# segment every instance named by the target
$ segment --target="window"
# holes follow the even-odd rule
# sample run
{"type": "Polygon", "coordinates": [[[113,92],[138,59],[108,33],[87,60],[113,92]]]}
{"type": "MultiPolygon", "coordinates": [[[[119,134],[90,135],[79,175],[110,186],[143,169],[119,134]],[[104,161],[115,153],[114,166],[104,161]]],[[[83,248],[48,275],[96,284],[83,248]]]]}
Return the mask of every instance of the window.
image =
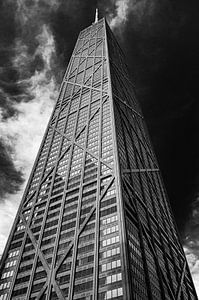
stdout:
{"type": "Polygon", "coordinates": [[[110,284],[115,282],[118,281],[122,280],[122,274],[121,273],[117,273],[106,277],[106,284],[110,284]]]}
{"type": "Polygon", "coordinates": [[[43,238],[56,234],[57,230],[57,228],[54,228],[50,230],[44,232],[43,237],[43,238]]]}
{"type": "Polygon", "coordinates": [[[104,252],[102,252],[102,257],[105,258],[106,258],[116,255],[120,253],[120,248],[118,247],[116,248],[115,248],[108,250],[104,252]]]}
{"type": "Polygon", "coordinates": [[[104,225],[109,224],[118,220],[118,216],[116,215],[113,216],[102,220],[102,224],[104,225]]]}
{"type": "Polygon", "coordinates": [[[23,288],[22,288],[14,291],[12,295],[13,296],[17,296],[25,294],[27,290],[27,287],[23,288]]]}
{"type": "Polygon", "coordinates": [[[0,290],[2,290],[10,287],[10,282],[7,282],[0,284],[0,290]]]}
{"type": "Polygon", "coordinates": [[[80,266],[85,265],[87,265],[93,262],[94,260],[94,255],[89,255],[88,257],[84,257],[79,260],[79,264],[80,266]]]}
{"type": "Polygon", "coordinates": [[[46,224],[45,230],[47,228],[48,228],[52,227],[58,224],[58,219],[51,221],[47,223],[46,224]]]}
{"type": "Polygon", "coordinates": [[[10,258],[11,257],[17,256],[19,254],[19,250],[11,252],[10,252],[8,257],[10,258]]]}
{"type": "Polygon", "coordinates": [[[90,252],[94,250],[94,244],[89,244],[89,245],[79,248],[78,251],[79,255],[81,253],[90,252]]]}
{"type": "Polygon", "coordinates": [[[112,197],[114,198],[110,198],[104,201],[102,201],[101,206],[101,208],[109,206],[115,203],[116,203],[116,197],[112,197]]]}
{"type": "Polygon", "coordinates": [[[28,276],[21,277],[17,279],[16,279],[15,283],[16,285],[19,284],[24,283],[28,281],[29,281],[30,277],[30,275],[26,275],[28,276]]]}
{"type": "Polygon", "coordinates": [[[103,235],[107,235],[115,232],[118,231],[118,225],[117,225],[110,227],[103,230],[103,235]]]}
{"type": "Polygon", "coordinates": [[[55,237],[51,238],[48,238],[50,239],[44,240],[42,241],[41,246],[45,246],[45,245],[54,243],[55,241],[55,237]]]}
{"type": "Polygon", "coordinates": [[[115,190],[111,190],[107,192],[107,196],[114,195],[115,194],[115,190]]]}
{"type": "Polygon", "coordinates": [[[111,214],[116,212],[117,210],[117,206],[112,206],[114,207],[111,207],[100,212],[100,217],[104,217],[103,216],[111,214]]]}
{"type": "Polygon", "coordinates": [[[118,297],[123,295],[123,291],[122,288],[117,288],[119,289],[114,289],[106,292],[105,299],[110,299],[118,297]]]}
{"type": "MultiPolygon", "coordinates": [[[[18,225],[17,230],[18,231],[19,231],[25,228],[25,226],[23,225],[18,225]]],[[[29,207],[29,202],[28,205],[29,207]]]]}
{"type": "Polygon", "coordinates": [[[93,272],[93,267],[91,268],[85,269],[77,272],[75,273],[75,277],[76,279],[79,278],[92,276],[93,272]]]}
{"type": "Polygon", "coordinates": [[[71,222],[63,225],[62,224],[61,231],[64,231],[70,228],[71,228],[75,227],[76,223],[76,221],[71,222]]]}
{"type": "Polygon", "coordinates": [[[89,234],[79,238],[79,243],[86,242],[87,242],[94,239],[95,235],[96,234],[92,233],[90,234],[89,234]]]}
{"type": "Polygon", "coordinates": [[[119,242],[119,236],[116,236],[112,237],[102,241],[102,246],[105,247],[115,243],[119,242]]]}
{"type": "Polygon", "coordinates": [[[101,268],[102,266],[102,272],[105,271],[107,271],[121,266],[121,261],[119,260],[115,261],[113,261],[108,263],[102,264],[101,268]]]}
{"type": "Polygon", "coordinates": [[[84,291],[92,289],[93,283],[93,281],[87,281],[87,282],[80,284],[75,285],[74,290],[75,293],[79,293],[84,291]]]}
{"type": "Polygon", "coordinates": [[[2,275],[2,279],[10,277],[13,275],[13,269],[12,271],[4,272],[2,275]]]}
{"type": "Polygon", "coordinates": [[[6,300],[7,299],[7,295],[9,294],[5,293],[7,294],[4,294],[0,296],[0,300],[6,300]]]}
{"type": "Polygon", "coordinates": [[[22,257],[22,260],[21,261],[23,262],[34,259],[34,255],[36,254],[33,253],[22,257]]]}
{"type": "Polygon", "coordinates": [[[17,260],[16,262],[16,260],[8,262],[7,262],[5,266],[5,268],[6,268],[16,265],[17,260]]]}

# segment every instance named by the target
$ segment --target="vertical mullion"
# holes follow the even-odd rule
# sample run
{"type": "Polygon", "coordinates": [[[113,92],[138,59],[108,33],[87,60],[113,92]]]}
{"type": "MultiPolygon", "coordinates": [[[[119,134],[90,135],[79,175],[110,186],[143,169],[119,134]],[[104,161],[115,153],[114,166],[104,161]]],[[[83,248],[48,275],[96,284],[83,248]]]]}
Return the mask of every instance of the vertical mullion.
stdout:
{"type": "MultiPolygon", "coordinates": [[[[103,76],[104,64],[106,64],[106,59],[105,61],[103,57],[104,53],[104,46],[105,40],[103,37],[102,44],[102,55],[101,76],[101,99],[99,113],[99,130],[98,137],[99,143],[98,156],[98,160],[97,165],[98,163],[97,174],[97,187],[96,206],[96,210],[95,231],[95,251],[94,258],[93,285],[93,300],[97,300],[98,298],[98,289],[99,279],[98,281],[99,275],[99,254],[100,234],[100,195],[101,181],[100,177],[101,167],[101,161],[100,161],[102,153],[102,127],[103,97],[103,76]]],[[[105,33],[105,24],[103,24],[104,31],[105,33]]],[[[96,50],[95,53],[96,55],[96,50]]]]}
{"type": "MultiPolygon", "coordinates": [[[[137,205],[137,200],[135,203],[137,212],[138,228],[139,229],[138,232],[140,240],[140,243],[142,250],[141,252],[143,257],[144,267],[146,271],[146,276],[148,273],[148,268],[146,256],[145,251],[146,251],[144,245],[144,239],[143,232],[141,224],[142,224],[139,217],[139,213],[137,205]]],[[[139,167],[137,158],[139,155],[139,160],[142,164],[144,169],[146,168],[142,153],[142,150],[140,146],[139,139],[138,142],[139,149],[138,149],[135,147],[132,135],[132,133],[130,130],[130,136],[134,150],[135,154],[137,151],[137,155],[135,155],[135,156],[138,168],[139,167]],[[141,156],[140,154],[141,152],[141,156]]],[[[164,292],[164,285],[161,274],[161,271],[158,263],[156,263],[156,268],[161,280],[160,279],[161,294],[163,299],[165,299],[164,292]]],[[[131,179],[131,184],[133,187],[133,182],[132,173],[130,173],[131,179]]],[[[151,292],[151,288],[149,287],[147,287],[147,291],[150,293],[151,292]]],[[[139,175],[139,179],[141,187],[142,187],[140,173],[139,175]]],[[[126,111],[127,115],[128,117],[128,111],[126,111]]],[[[153,247],[154,246],[154,242],[152,239],[153,243],[153,247]]],[[[147,219],[149,223],[149,218],[147,218],[147,219]]],[[[146,212],[147,214],[147,209],[146,212]]]]}
{"type": "MultiPolygon", "coordinates": [[[[54,275],[54,269],[56,261],[58,246],[58,244],[60,236],[61,224],[63,216],[62,211],[63,213],[64,203],[65,203],[64,200],[65,192],[63,192],[62,198],[62,202],[60,210],[59,219],[58,226],[57,224],[58,229],[57,230],[55,244],[53,253],[53,257],[51,265],[52,266],[51,269],[49,281],[48,287],[46,295],[46,299],[50,299],[51,288],[52,284],[54,285],[55,278],[54,277],[52,278],[53,273],[54,275]]],[[[65,186],[64,186],[65,188],[68,182],[68,177],[67,175],[69,174],[73,150],[74,149],[74,145],[71,145],[68,162],[68,170],[65,181],[65,186]]],[[[55,178],[56,170],[54,174],[54,180],[55,178]]],[[[58,165],[58,163],[57,162],[56,169],[58,165]]]]}
{"type": "Polygon", "coordinates": [[[144,124],[144,120],[137,119],[137,116],[134,117],[135,123],[135,127],[137,123],[137,125],[141,133],[143,140],[144,140],[143,144],[144,146],[144,141],[148,147],[144,147],[147,149],[147,153],[149,150],[150,155],[149,155],[151,158],[153,162],[153,164],[154,162],[156,166],[157,165],[157,161],[153,151],[152,152],[152,148],[149,142],[151,141],[147,140],[147,136],[146,135],[144,131],[143,133],[143,128],[141,127],[140,122],[143,122],[144,124]]]}
{"type": "MultiPolygon", "coordinates": [[[[143,240],[142,229],[139,220],[138,221],[138,234],[140,241],[140,245],[142,249],[142,253],[141,251],[143,262],[143,266],[145,270],[145,278],[148,284],[146,289],[149,299],[153,297],[152,296],[150,284],[149,270],[148,269],[146,255],[144,249],[144,245],[143,240]]],[[[118,107],[118,112],[120,116],[121,122],[121,128],[124,138],[124,142],[125,150],[127,154],[127,160],[129,165],[129,169],[131,169],[130,165],[130,161],[128,153],[127,146],[124,129],[124,125],[122,121],[122,117],[119,109],[118,107]]],[[[130,173],[130,177],[132,186],[133,186],[132,173],[130,173]]],[[[136,155],[134,156],[136,161],[135,162],[138,167],[137,157],[136,155]]],[[[133,288],[131,283],[130,288],[134,289],[133,288]]],[[[134,148],[134,144],[133,147],[134,152],[135,152],[134,148]]],[[[129,261],[130,261],[131,264],[131,258],[129,261]]],[[[136,206],[136,203],[135,204],[136,206]]],[[[128,249],[128,246],[127,247],[128,249]]],[[[131,267],[130,268],[131,270],[131,267]]]]}
{"type": "Polygon", "coordinates": [[[177,225],[174,218],[171,207],[166,190],[164,186],[163,180],[161,174],[161,172],[159,171],[156,178],[158,182],[160,189],[163,201],[164,206],[167,213],[167,219],[171,228],[172,228],[173,239],[178,245],[178,250],[181,250],[181,254],[185,257],[182,245],[179,241],[180,241],[180,235],[178,231],[177,225]],[[162,181],[162,185],[161,183],[162,181]]]}
{"type": "MultiPolygon", "coordinates": [[[[137,120],[137,118],[136,114],[134,118],[135,120],[134,124],[135,128],[133,126],[131,122],[132,118],[131,114],[130,117],[128,112],[127,105],[125,105],[126,114],[124,114],[124,115],[126,118],[128,123],[131,127],[137,137],[139,141],[139,145],[141,142],[142,146],[146,149],[146,151],[151,158],[151,159],[156,166],[157,164],[156,160],[154,156],[154,155],[151,150],[150,147],[147,148],[142,140],[141,138],[142,136],[146,143],[148,145],[145,137],[141,129],[140,128],[139,124],[137,120]],[[138,124],[138,126],[142,135],[140,138],[139,135],[136,129],[136,124],[138,124]],[[130,118],[127,118],[128,115],[129,117],[130,118]]],[[[118,77],[117,76],[117,74],[115,74],[115,75],[117,78],[117,81],[119,81],[118,77]]],[[[129,102],[131,101],[128,98],[129,102]]]]}
{"type": "MultiPolygon", "coordinates": [[[[71,274],[70,278],[69,289],[68,300],[72,300],[74,291],[75,276],[75,272],[77,263],[77,253],[79,237],[79,232],[81,213],[82,194],[83,190],[83,184],[81,184],[79,191],[78,205],[77,210],[77,218],[75,231],[73,248],[73,252],[71,270],[71,274]]],[[[87,126],[85,130],[85,142],[87,143],[89,128],[89,120],[91,105],[91,95],[92,89],[90,86],[90,101],[88,109],[87,122],[87,126]]],[[[82,170],[80,181],[81,182],[83,183],[85,165],[86,157],[86,145],[83,151],[82,170]]],[[[86,73],[86,69],[88,58],[87,56],[84,70],[84,74],[83,83],[84,83],[86,73]]],[[[88,48],[90,43],[89,41],[88,46],[88,48]]],[[[91,30],[90,32],[90,37],[91,35],[91,30]]],[[[93,64],[93,68],[94,70],[94,66],[93,64]]]]}
{"type": "Polygon", "coordinates": [[[119,157],[117,140],[116,124],[114,109],[114,104],[112,88],[111,72],[110,68],[109,54],[109,50],[107,36],[107,26],[105,22],[105,43],[107,63],[108,89],[109,96],[110,102],[111,117],[112,129],[112,136],[114,153],[113,157],[114,161],[114,170],[116,183],[115,184],[117,199],[117,212],[119,219],[120,228],[119,233],[121,245],[120,248],[121,248],[122,268],[123,283],[124,299],[129,300],[131,299],[130,291],[129,287],[130,287],[129,267],[127,258],[126,253],[128,249],[127,246],[127,234],[125,218],[124,209],[124,204],[122,200],[122,191],[121,172],[119,164],[119,157]]]}
{"type": "MultiPolygon", "coordinates": [[[[50,203],[50,199],[54,183],[56,171],[55,167],[52,174],[51,184],[50,185],[50,189],[48,193],[48,197],[46,201],[45,212],[44,211],[42,226],[41,226],[39,239],[37,242],[37,249],[35,253],[35,257],[34,259],[32,275],[31,274],[30,280],[31,280],[28,288],[27,295],[28,299],[30,297],[32,286],[34,279],[34,275],[36,268],[37,264],[38,250],[39,248],[41,251],[41,244],[45,227],[46,219],[47,219],[48,211],[50,203]]],[[[55,130],[57,126],[58,120],[59,122],[59,117],[61,110],[61,103],[60,105],[59,112],[56,119],[55,125],[53,128],[53,136],[52,140],[50,144],[49,151],[47,157],[48,159],[50,150],[53,145],[53,139],[55,135],[56,131],[55,130]]],[[[61,152],[61,147],[64,140],[63,136],[62,139],[60,141],[59,148],[57,156],[58,158],[61,152]]],[[[37,200],[37,199],[40,189],[38,189],[35,199],[37,200]]],[[[56,167],[58,165],[59,161],[59,159],[56,163],[56,167]]],[[[50,277],[49,279],[47,275],[47,280],[49,281],[50,277]]],[[[29,228],[30,224],[30,222],[28,226],[29,228]]],[[[72,65],[71,63],[70,67],[72,65]]],[[[70,103],[71,105],[71,100],[70,103]]]]}
{"type": "MultiPolygon", "coordinates": [[[[148,174],[148,172],[146,172],[147,178],[149,183],[153,190],[155,195],[156,195],[157,199],[159,198],[157,194],[156,190],[152,181],[148,174]]],[[[143,161],[139,151],[137,150],[140,150],[136,148],[138,147],[134,147],[135,153],[137,153],[137,157],[139,157],[139,160],[142,165],[143,165],[143,161]]],[[[128,128],[128,127],[124,121],[124,123],[126,128],[129,134],[132,141],[133,146],[134,145],[133,136],[132,138],[132,133],[128,128]]],[[[160,202],[159,204],[161,205],[163,210],[164,210],[164,207],[162,203],[160,202]]],[[[167,214],[167,219],[170,217],[167,214]]],[[[166,211],[167,213],[168,214],[169,214],[167,209],[166,211]]],[[[166,217],[166,213],[164,211],[164,213],[166,217]]],[[[124,115],[124,112],[123,113],[124,115]]]]}
{"type": "MultiPolygon", "coordinates": [[[[65,202],[64,199],[66,193],[71,164],[72,158],[72,154],[74,150],[74,143],[70,146],[68,162],[68,170],[66,175],[64,189],[62,197],[62,201],[60,209],[60,213],[59,216],[60,216],[57,227],[57,232],[56,236],[54,249],[53,253],[53,257],[51,265],[51,270],[49,280],[48,288],[46,294],[46,299],[50,299],[50,297],[52,282],[55,283],[55,279],[53,275],[54,273],[54,268],[56,261],[58,246],[60,235],[61,226],[63,217],[63,211],[65,202]]],[[[72,104],[73,98],[73,93],[71,93],[71,97],[69,101],[69,105],[68,114],[66,115],[66,119],[64,129],[64,133],[67,129],[68,122],[69,116],[69,112],[72,104]]],[[[60,161],[58,160],[55,165],[54,174],[52,180],[53,184],[52,185],[52,189],[53,187],[57,170],[60,161]]],[[[64,136],[62,136],[62,141],[60,144],[59,151],[59,155],[61,155],[62,151],[62,147],[64,140],[64,136]]],[[[76,113],[76,123],[77,125],[78,115],[78,110],[76,113]]],[[[75,86],[75,82],[73,85],[73,91],[74,93],[75,86]]],[[[75,130],[74,128],[74,134],[73,134],[75,137],[75,130]]],[[[77,73],[76,72],[75,78],[77,77],[77,73]]],[[[49,196],[52,193],[50,192],[49,196]]],[[[71,139],[74,140],[74,138],[71,139]]],[[[73,60],[74,62],[74,57],[73,60]]],[[[72,62],[71,65],[72,67],[72,62]]],[[[68,75],[69,77],[69,72],[68,75]]]]}
{"type": "MultiPolygon", "coordinates": [[[[171,277],[169,265],[168,260],[166,253],[164,244],[164,240],[162,236],[162,232],[160,227],[159,222],[157,222],[158,232],[160,238],[162,249],[164,260],[166,267],[167,272],[169,276],[170,286],[172,285],[174,294],[175,292],[174,287],[172,283],[172,277],[171,277]]],[[[150,185],[148,176],[152,176],[153,178],[153,173],[152,171],[151,175],[146,176],[146,179],[149,190],[150,195],[151,199],[153,199],[152,194],[152,190],[151,185],[150,185]]],[[[157,212],[153,201],[151,201],[152,203],[153,211],[155,219],[158,220],[157,212]]],[[[152,230],[149,213],[147,208],[147,214],[150,230],[152,232],[153,232],[152,230]]],[[[165,218],[162,218],[162,224],[164,225],[165,229],[166,230],[167,230],[167,226],[165,220],[165,218]]],[[[152,241],[155,247],[156,243],[154,242],[154,238],[152,234],[152,241]]],[[[172,260],[174,260],[173,253],[171,250],[172,260]]],[[[150,165],[150,161],[148,158],[148,163],[150,167],[154,167],[150,165]]],[[[170,242],[168,245],[169,249],[170,247],[170,242]]],[[[147,202],[146,200],[146,204],[147,206],[147,202]]],[[[148,174],[148,172],[146,173],[148,174]]]]}
{"type": "MultiPolygon", "coordinates": [[[[139,176],[140,184],[142,192],[143,197],[145,201],[146,207],[145,212],[146,210],[147,219],[150,232],[152,232],[151,220],[149,214],[148,209],[148,205],[150,205],[150,203],[147,203],[147,200],[144,191],[143,181],[142,176],[143,176],[142,173],[139,172],[139,176]]],[[[157,274],[159,274],[161,279],[160,263],[159,265],[159,263],[156,249],[155,244],[156,246],[155,241],[152,233],[151,236],[151,242],[153,246],[154,250],[155,254],[156,252],[157,261],[156,266],[157,270],[157,274]]],[[[139,153],[141,153],[141,157],[144,169],[148,170],[147,169],[146,163],[144,159],[144,155],[143,150],[139,141],[139,153]]],[[[151,194],[151,187],[149,181],[149,176],[150,176],[147,171],[146,174],[146,181],[149,188],[150,194],[151,194]]],[[[159,224],[158,227],[158,231],[160,238],[164,255],[165,255],[164,246],[161,234],[159,228],[159,224]]],[[[168,266],[168,263],[166,259],[165,260],[166,264],[166,268],[169,276],[170,284],[172,284],[168,266]]],[[[159,285],[162,289],[162,297],[165,298],[164,291],[164,285],[163,283],[159,285]]],[[[153,211],[158,221],[157,212],[155,208],[154,203],[152,200],[153,206],[153,211]]],[[[149,165],[149,167],[153,168],[154,167],[150,165],[150,162],[147,155],[147,161],[149,165]]],[[[135,125],[135,131],[136,129],[136,123],[135,125]]],[[[151,199],[153,199],[152,196],[153,195],[151,195],[151,199]]],[[[144,150],[146,150],[145,148],[144,146],[144,150]]]]}
{"type": "MultiPolygon", "coordinates": [[[[63,81],[62,84],[65,88],[64,92],[62,93],[62,97],[58,113],[56,116],[55,120],[55,124],[53,128],[52,129],[52,135],[50,143],[49,142],[48,153],[47,151],[45,162],[42,170],[42,174],[40,178],[40,182],[35,196],[34,195],[35,199],[33,206],[32,207],[32,211],[29,218],[27,227],[28,226],[29,227],[32,220],[32,215],[33,215],[37,199],[42,183],[43,183],[42,180],[45,174],[45,171],[47,163],[49,156],[50,150],[53,144],[53,140],[56,132],[55,130],[58,122],[60,113],[62,109],[62,103],[64,98],[64,94],[66,90],[68,84],[63,81]]],[[[35,251],[35,255],[33,263],[33,270],[30,279],[30,283],[27,292],[27,296],[28,298],[31,292],[31,289],[34,278],[34,274],[36,267],[37,264],[38,250],[40,247],[41,242],[45,225],[45,221],[47,214],[48,210],[49,202],[51,191],[49,191],[49,195],[47,201],[45,209],[44,219],[42,223],[39,240],[37,242],[37,250],[35,251]]],[[[66,74],[70,72],[70,69],[72,65],[72,63],[70,62],[65,73],[66,74]]],[[[47,128],[50,129],[50,123],[52,120],[53,115],[52,115],[47,128]]],[[[52,188],[53,181],[51,178],[51,190],[52,188]]],[[[60,146],[62,144],[63,138],[60,142],[60,146]]],[[[55,108],[56,110],[56,105],[55,108]]]]}
{"type": "MultiPolygon", "coordinates": [[[[177,242],[178,244],[178,251],[181,250],[180,254],[181,254],[184,259],[184,260],[186,263],[186,271],[188,272],[191,283],[194,286],[193,280],[191,275],[190,270],[187,263],[186,257],[184,254],[184,252],[182,246],[180,242],[180,238],[175,220],[173,216],[169,201],[163,184],[161,185],[160,181],[161,179],[163,183],[163,179],[161,178],[161,174],[159,171],[157,178],[162,196],[162,199],[164,199],[164,201],[166,208],[171,215],[168,220],[170,221],[170,226],[173,238],[173,240],[177,242]],[[167,200],[164,195],[163,191],[163,189],[165,193],[167,198],[167,200]],[[177,239],[176,240],[176,235],[179,238],[177,239]],[[174,230],[176,234],[175,236],[174,234],[174,230]],[[172,226],[172,221],[173,223],[174,226],[172,226]]],[[[179,271],[177,268],[176,264],[173,264],[176,276],[177,281],[178,280],[180,275],[179,271]]],[[[170,242],[169,244],[170,251],[172,254],[173,262],[174,260],[174,254],[171,248],[170,242]]],[[[197,297],[195,290],[196,289],[192,289],[192,291],[195,297],[197,297]]],[[[190,298],[191,297],[190,294],[190,290],[191,289],[187,288],[188,292],[190,298]]],[[[187,287],[187,281],[185,281],[185,286],[187,287]]]]}
{"type": "MultiPolygon", "coordinates": [[[[82,86],[80,89],[80,94],[79,103],[77,111],[76,122],[75,121],[74,133],[72,139],[72,141],[75,141],[75,137],[78,123],[78,118],[80,111],[81,102],[82,86]]],[[[71,148],[69,161],[67,177],[67,184],[70,176],[70,174],[71,166],[73,161],[74,155],[74,150],[75,146],[74,143],[73,143],[71,148]]],[[[72,261],[71,270],[72,271],[73,266],[73,262],[72,261]]],[[[64,210],[64,203],[62,207],[64,210]]],[[[60,231],[61,229],[61,222],[60,224],[60,231]]],[[[77,72],[76,76],[77,78],[78,70],[77,72]]],[[[76,229],[77,227],[77,221],[76,223],[76,229]]],[[[63,216],[63,214],[61,217],[62,220],[63,216]]],[[[59,239],[58,238],[57,243],[58,243],[59,239]]],[[[67,190],[67,186],[65,186],[66,188],[67,190]]],[[[58,248],[58,244],[57,244],[57,248],[58,248]]],[[[55,280],[54,277],[53,280],[55,280]]],[[[75,82],[74,85],[75,87],[75,82]]],[[[70,293],[70,290],[69,291],[70,293]]]]}

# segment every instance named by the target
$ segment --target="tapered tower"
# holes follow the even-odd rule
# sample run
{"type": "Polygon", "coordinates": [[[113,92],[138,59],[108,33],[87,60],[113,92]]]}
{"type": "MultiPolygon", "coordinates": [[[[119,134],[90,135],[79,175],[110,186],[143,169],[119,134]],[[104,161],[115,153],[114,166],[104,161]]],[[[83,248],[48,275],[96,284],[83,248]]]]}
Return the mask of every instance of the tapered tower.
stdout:
{"type": "Polygon", "coordinates": [[[179,240],[160,174],[159,169],[145,126],[143,116],[134,94],[134,87],[130,80],[122,51],[104,19],[96,20],[94,24],[81,31],[61,85],[60,93],[41,145],[1,261],[0,300],[21,299],[99,300],[106,299],[142,300],[151,299],[164,300],[197,299],[196,294],[181,244],[179,240]]]}

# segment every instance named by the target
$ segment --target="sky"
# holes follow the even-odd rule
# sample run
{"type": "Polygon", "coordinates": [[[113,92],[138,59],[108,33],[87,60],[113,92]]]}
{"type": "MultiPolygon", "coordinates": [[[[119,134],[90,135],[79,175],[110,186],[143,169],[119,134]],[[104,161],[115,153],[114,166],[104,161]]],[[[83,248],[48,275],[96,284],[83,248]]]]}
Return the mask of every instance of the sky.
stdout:
{"type": "Polygon", "coordinates": [[[179,0],[173,1],[167,0],[12,0],[1,0],[0,5],[0,255],[3,250],[38,149],[46,126],[57,97],[62,77],[70,58],[79,31],[90,25],[94,20],[95,7],[99,7],[99,17],[106,17],[126,56],[126,60],[132,80],[135,84],[137,97],[141,105],[158,160],[180,235],[196,288],[199,295],[199,144],[198,140],[199,126],[198,76],[199,72],[199,25],[198,18],[199,2],[192,0],[179,0]]]}

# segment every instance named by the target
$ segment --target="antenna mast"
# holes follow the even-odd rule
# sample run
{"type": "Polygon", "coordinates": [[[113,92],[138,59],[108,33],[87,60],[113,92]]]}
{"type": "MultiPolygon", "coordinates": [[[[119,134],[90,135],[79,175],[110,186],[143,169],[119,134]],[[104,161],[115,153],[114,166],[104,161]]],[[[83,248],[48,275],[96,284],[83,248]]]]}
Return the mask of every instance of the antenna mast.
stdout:
{"type": "Polygon", "coordinates": [[[95,19],[95,23],[99,22],[98,21],[98,8],[96,8],[95,19]]]}

